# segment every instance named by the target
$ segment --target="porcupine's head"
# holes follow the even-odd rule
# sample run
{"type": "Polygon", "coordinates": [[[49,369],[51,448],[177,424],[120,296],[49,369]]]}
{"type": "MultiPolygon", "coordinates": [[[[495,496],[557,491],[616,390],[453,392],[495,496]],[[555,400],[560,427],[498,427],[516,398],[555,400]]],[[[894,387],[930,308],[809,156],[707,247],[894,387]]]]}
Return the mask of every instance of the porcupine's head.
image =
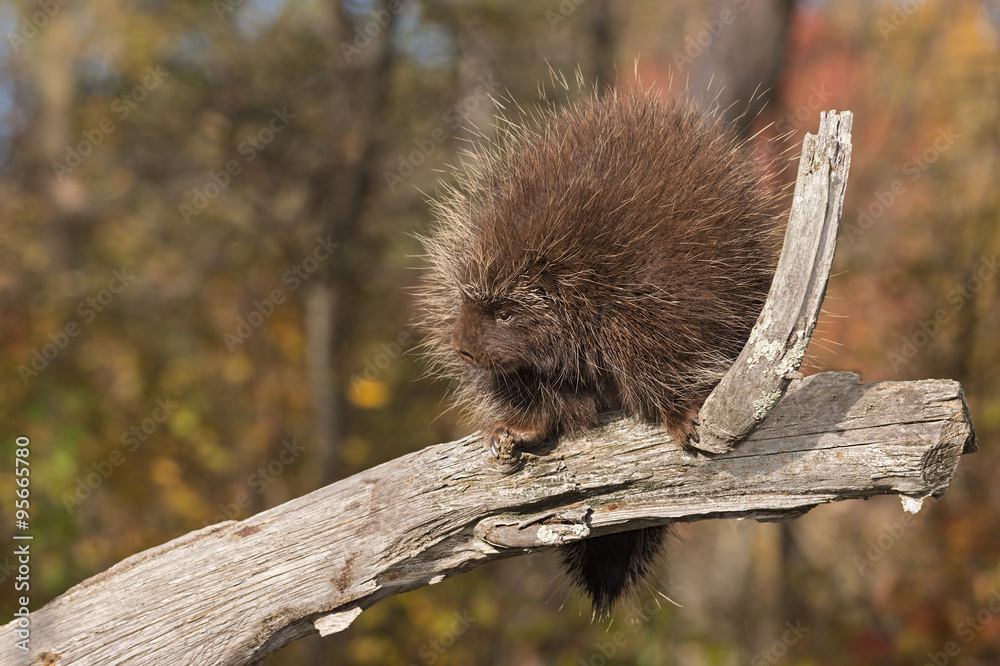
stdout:
{"type": "Polygon", "coordinates": [[[560,269],[549,260],[551,247],[532,246],[511,221],[524,218],[525,210],[513,210],[505,200],[479,200],[472,194],[482,181],[465,182],[466,191],[450,190],[447,199],[437,204],[439,225],[431,236],[423,239],[431,267],[421,289],[427,350],[435,373],[453,380],[454,397],[470,419],[478,423],[492,413],[487,388],[503,377],[530,376],[555,380],[577,366],[578,353],[571,324],[580,313],[569,311],[580,305],[566,298],[560,282],[560,269]]]}

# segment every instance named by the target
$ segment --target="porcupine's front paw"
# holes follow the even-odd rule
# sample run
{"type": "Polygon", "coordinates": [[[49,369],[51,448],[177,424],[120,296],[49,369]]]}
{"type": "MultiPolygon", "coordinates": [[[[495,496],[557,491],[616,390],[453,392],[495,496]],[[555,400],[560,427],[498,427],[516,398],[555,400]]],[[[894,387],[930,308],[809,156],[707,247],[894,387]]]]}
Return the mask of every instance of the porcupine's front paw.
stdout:
{"type": "Polygon", "coordinates": [[[671,419],[665,424],[668,431],[672,438],[680,445],[690,452],[697,452],[699,440],[698,429],[700,422],[698,418],[699,408],[693,408],[684,412],[675,419],[671,419]]]}
{"type": "Polygon", "coordinates": [[[489,432],[490,455],[498,462],[506,464],[517,462],[519,456],[516,450],[518,444],[534,444],[544,439],[543,433],[519,429],[509,428],[503,425],[496,424],[489,432]]]}

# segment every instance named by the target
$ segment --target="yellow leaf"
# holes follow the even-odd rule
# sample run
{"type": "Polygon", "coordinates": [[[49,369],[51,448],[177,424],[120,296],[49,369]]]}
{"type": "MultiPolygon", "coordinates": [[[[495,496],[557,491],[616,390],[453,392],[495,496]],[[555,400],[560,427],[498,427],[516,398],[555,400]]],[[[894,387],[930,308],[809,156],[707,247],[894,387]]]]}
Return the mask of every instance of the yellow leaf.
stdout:
{"type": "Polygon", "coordinates": [[[167,488],[174,487],[180,483],[181,473],[180,468],[175,461],[167,457],[159,456],[152,461],[151,471],[153,480],[158,484],[167,488]]]}
{"type": "Polygon", "coordinates": [[[347,392],[348,400],[355,406],[366,409],[377,409],[385,406],[389,400],[389,391],[387,386],[381,382],[358,378],[353,378],[347,392]]]}

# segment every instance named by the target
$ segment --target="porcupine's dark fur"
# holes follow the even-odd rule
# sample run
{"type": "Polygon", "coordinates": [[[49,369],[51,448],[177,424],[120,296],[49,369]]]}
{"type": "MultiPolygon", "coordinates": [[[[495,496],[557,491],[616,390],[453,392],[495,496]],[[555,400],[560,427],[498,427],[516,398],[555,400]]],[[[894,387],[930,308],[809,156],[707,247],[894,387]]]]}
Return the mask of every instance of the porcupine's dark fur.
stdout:
{"type": "MultiPolygon", "coordinates": [[[[705,116],[683,102],[663,101],[650,92],[611,92],[585,99],[567,110],[545,112],[529,127],[501,120],[501,139],[473,152],[458,181],[436,205],[437,224],[424,242],[430,267],[421,292],[428,351],[435,371],[454,380],[455,399],[490,438],[495,452],[502,442],[528,442],[597,425],[600,410],[620,410],[666,427],[676,440],[687,445],[699,407],[740,352],[763,305],[776,264],[776,193],[749,150],[720,119],[705,116]]],[[[665,528],[654,527],[579,541],[562,549],[567,570],[592,598],[596,614],[602,615],[644,576],[661,547],[665,528]]]]}

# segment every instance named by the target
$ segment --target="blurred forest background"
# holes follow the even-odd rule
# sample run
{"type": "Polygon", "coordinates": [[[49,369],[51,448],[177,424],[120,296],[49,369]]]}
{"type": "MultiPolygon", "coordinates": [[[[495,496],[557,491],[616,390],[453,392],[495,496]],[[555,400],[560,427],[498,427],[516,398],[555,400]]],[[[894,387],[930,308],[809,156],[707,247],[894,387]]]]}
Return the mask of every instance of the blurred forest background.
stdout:
{"type": "MultiPolygon", "coordinates": [[[[909,519],[896,497],[831,504],[787,524],[711,521],[681,527],[656,587],[683,606],[678,609],[647,589],[611,623],[591,624],[588,607],[559,577],[554,554],[515,558],[379,603],[335,637],[303,639],[268,659],[268,665],[301,664],[1000,664],[1000,482],[1000,373],[997,260],[1000,244],[1000,3],[968,0],[720,0],[367,1],[259,0],[0,0],[0,402],[3,406],[1,459],[12,462],[16,434],[32,441],[33,602],[39,604],[134,553],[227,518],[241,519],[404,453],[466,434],[442,401],[446,386],[422,377],[410,295],[421,265],[415,239],[431,220],[427,202],[464,145],[491,131],[498,95],[532,106],[552,67],[601,85],[644,85],[681,95],[686,88],[740,112],[757,89],[764,92],[740,129],[761,139],[792,133],[787,180],[793,180],[798,147],[824,108],[854,111],[854,151],[842,236],[809,371],[853,370],[869,381],[954,377],[964,385],[982,449],[965,459],[947,495],[909,519]]],[[[3,462],[0,541],[12,543],[13,467],[3,462]]],[[[10,551],[0,556],[0,609],[8,619],[15,608],[10,551]]]]}

